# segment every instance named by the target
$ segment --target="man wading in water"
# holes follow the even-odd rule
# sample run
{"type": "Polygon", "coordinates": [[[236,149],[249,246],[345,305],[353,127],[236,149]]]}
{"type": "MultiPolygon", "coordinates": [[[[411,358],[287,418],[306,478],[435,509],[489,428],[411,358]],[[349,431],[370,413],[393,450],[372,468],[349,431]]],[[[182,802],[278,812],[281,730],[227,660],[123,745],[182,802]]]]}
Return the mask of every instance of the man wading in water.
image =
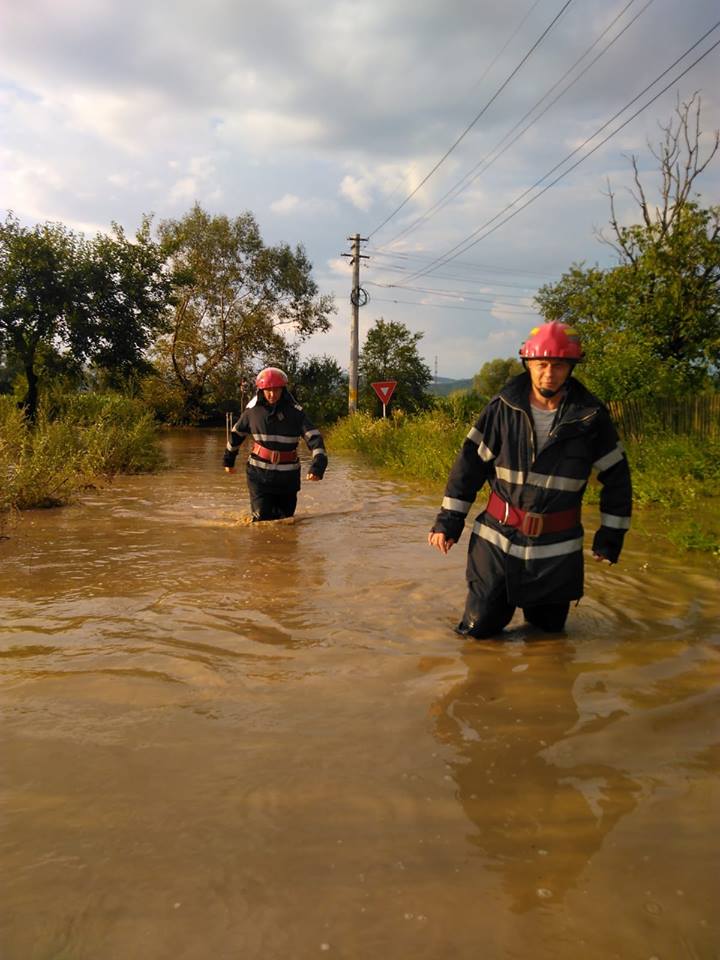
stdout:
{"type": "Polygon", "coordinates": [[[321,434],[287,390],[288,378],[282,370],[270,366],[261,371],[256,380],[257,394],[249,403],[232,429],[223,460],[226,472],[233,473],[239,449],[246,437],[251,436],[253,441],[246,467],[253,521],[275,520],[293,516],[296,509],[298,492],[300,488],[300,464],[297,452],[298,441],[303,437],[313,456],[306,478],[309,482],[322,480],[328,461],[321,434]]]}
{"type": "Polygon", "coordinates": [[[631,485],[628,463],[605,406],[571,375],[583,354],[577,333],[565,324],[552,321],[534,329],[519,350],[526,372],[512,379],[488,404],[467,436],[450,473],[440,511],[427,542],[445,555],[462,534],[465,518],[483,484],[488,481],[491,492],[487,506],[474,523],[469,544],[467,566],[468,593],[463,618],[456,629],[461,634],[483,639],[500,633],[520,606],[528,622],[550,632],[563,629],[571,602],[583,595],[583,529],[581,525],[581,504],[591,470],[596,469],[601,483],[600,525],[591,546],[594,560],[617,563],[631,515],[631,485]]]}

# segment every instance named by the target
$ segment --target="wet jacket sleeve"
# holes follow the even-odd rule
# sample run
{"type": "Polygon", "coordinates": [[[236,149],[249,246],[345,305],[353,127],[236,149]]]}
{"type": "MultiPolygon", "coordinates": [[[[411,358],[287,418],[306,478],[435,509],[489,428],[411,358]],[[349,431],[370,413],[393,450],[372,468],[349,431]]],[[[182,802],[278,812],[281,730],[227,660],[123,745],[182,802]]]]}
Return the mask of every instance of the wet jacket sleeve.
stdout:
{"type": "Polygon", "coordinates": [[[324,442],[320,430],[316,428],[303,409],[301,414],[302,418],[301,427],[301,431],[305,441],[312,455],[312,461],[308,472],[322,479],[328,464],[328,459],[324,446],[324,442]]]}
{"type": "Polygon", "coordinates": [[[224,467],[234,467],[235,463],[240,447],[246,438],[251,433],[248,420],[247,411],[244,411],[240,418],[235,424],[232,429],[229,440],[224,451],[223,462],[224,467]]]}
{"type": "Polygon", "coordinates": [[[497,440],[493,426],[494,418],[493,406],[487,406],[464,441],[449,475],[441,508],[432,527],[432,532],[444,533],[447,538],[458,541],[462,533],[466,516],[473,504],[479,491],[489,476],[496,453],[497,440]]]}
{"type": "Polygon", "coordinates": [[[632,491],[629,466],[625,453],[614,426],[607,411],[604,409],[597,438],[593,469],[598,472],[598,478],[602,486],[600,501],[600,514],[601,526],[595,534],[592,547],[593,552],[607,559],[613,563],[617,562],[621,552],[625,534],[629,528],[632,508],[632,491]]]}

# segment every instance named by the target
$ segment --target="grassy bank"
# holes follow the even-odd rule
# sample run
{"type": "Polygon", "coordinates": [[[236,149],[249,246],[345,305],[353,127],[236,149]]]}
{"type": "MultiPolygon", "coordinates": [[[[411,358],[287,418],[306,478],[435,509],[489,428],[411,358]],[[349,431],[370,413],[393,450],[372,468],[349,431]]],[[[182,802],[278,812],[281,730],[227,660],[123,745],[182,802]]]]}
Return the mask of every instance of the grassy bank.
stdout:
{"type": "MultiPolygon", "coordinates": [[[[664,434],[625,444],[632,471],[635,507],[665,508],[667,515],[667,537],[678,546],[706,551],[720,558],[720,519],[705,519],[701,525],[696,519],[698,502],[704,498],[720,496],[720,442],[717,438],[700,440],[689,436],[664,434]]],[[[396,417],[384,420],[358,414],[340,421],[329,433],[328,443],[332,448],[358,451],[372,464],[400,473],[403,477],[437,485],[439,491],[443,488],[450,468],[473,420],[461,420],[446,410],[437,410],[415,417],[396,417]]],[[[598,502],[600,485],[593,479],[586,495],[587,502],[598,502]]]]}
{"type": "Polygon", "coordinates": [[[42,409],[35,425],[30,425],[11,397],[0,397],[0,512],[61,505],[71,501],[80,490],[107,480],[119,473],[135,473],[157,469],[162,463],[154,420],[141,402],[116,395],[82,394],[57,400],[52,410],[42,409]]]}

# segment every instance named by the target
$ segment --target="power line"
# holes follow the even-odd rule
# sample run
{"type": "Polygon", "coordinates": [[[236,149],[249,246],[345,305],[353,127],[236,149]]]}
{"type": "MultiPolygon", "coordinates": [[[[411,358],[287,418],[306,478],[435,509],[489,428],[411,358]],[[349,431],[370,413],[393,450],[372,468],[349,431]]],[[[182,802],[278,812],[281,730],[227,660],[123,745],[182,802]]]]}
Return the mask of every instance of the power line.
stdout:
{"type": "Polygon", "coordinates": [[[519,304],[506,303],[509,299],[532,300],[533,294],[512,296],[507,294],[493,294],[486,290],[486,296],[479,296],[475,291],[448,291],[431,288],[390,284],[388,285],[367,281],[368,286],[373,286],[386,290],[396,288],[411,292],[416,292],[429,295],[476,302],[495,303],[502,303],[515,309],[522,309],[519,304]]]}
{"type": "Polygon", "coordinates": [[[576,148],[504,208],[423,270],[418,271],[407,278],[409,282],[432,272],[436,266],[444,266],[473,247],[511,219],[571,172],[626,126],[714,50],[720,43],[716,42],[614,130],[612,131],[595,146],[537,193],[490,230],[485,230],[588,144],[657,83],[694,49],[720,26],[719,20],[701,37],[646,87],[576,148]]]}
{"type": "MultiPolygon", "coordinates": [[[[502,287],[511,289],[526,290],[536,290],[538,285],[537,280],[530,283],[510,283],[493,279],[488,277],[451,274],[442,274],[436,273],[434,278],[455,282],[476,284],[482,286],[502,287]]],[[[387,266],[381,269],[391,274],[400,274],[400,280],[403,274],[409,275],[417,268],[387,266]]],[[[376,285],[392,286],[396,285],[392,277],[386,280],[377,280],[376,285]]],[[[547,281],[554,278],[543,278],[547,281]]]]}
{"type": "MultiPolygon", "coordinates": [[[[433,304],[423,303],[398,299],[382,298],[373,298],[372,303],[388,303],[409,305],[421,308],[431,308],[446,310],[453,310],[478,313],[480,308],[474,307],[464,307],[445,304],[433,304]]],[[[535,318],[540,315],[539,311],[534,313],[530,312],[523,314],[515,314],[519,320],[523,316],[535,318]]]]}
{"type": "MultiPolygon", "coordinates": [[[[483,270],[505,274],[515,274],[520,276],[537,277],[541,279],[552,279],[554,275],[513,267],[509,267],[471,261],[455,260],[455,267],[464,267],[474,271],[483,270]]],[[[372,259],[391,258],[397,260],[411,260],[429,262],[433,262],[437,257],[433,254],[424,255],[405,251],[391,253],[367,247],[372,259]]],[[[390,265],[382,269],[391,269],[390,265]]],[[[397,269],[405,269],[405,267],[397,267],[397,269]]]]}
{"type": "Polygon", "coordinates": [[[422,187],[439,168],[489,108],[508,84],[519,71],[535,50],[574,0],[566,0],[562,8],[525,55],[481,110],[424,178],[412,192],[375,229],[368,234],[368,239],[381,230],[408,202],[422,187]]]}
{"type": "Polygon", "coordinates": [[[564,96],[605,54],[642,15],[655,0],[649,0],[642,8],[606,45],[591,62],[546,105],[511,141],[505,143],[521,125],[573,71],[613,27],[635,1],[630,0],[627,4],[598,37],[563,75],[535,103],[524,115],[496,144],[494,148],[479,161],[431,207],[390,240],[382,245],[386,248],[425,223],[474,182],[480,175],[484,173],[502,156],[564,96]]]}
{"type": "Polygon", "coordinates": [[[503,46],[498,52],[484,71],[480,78],[473,86],[473,90],[481,86],[486,77],[490,72],[515,37],[538,5],[541,0],[536,0],[527,11],[508,38],[503,46]]]}
{"type": "MultiPolygon", "coordinates": [[[[528,291],[529,293],[516,295],[512,294],[503,294],[504,296],[521,298],[528,295],[537,290],[539,284],[518,284],[506,283],[487,278],[462,276],[447,274],[434,273],[434,279],[439,280],[447,280],[452,282],[467,283],[473,283],[482,287],[497,287],[528,291]]],[[[388,288],[401,287],[405,288],[405,284],[398,282],[390,282],[376,281],[374,285],[388,288]]],[[[394,272],[403,272],[401,271],[391,271],[394,272]]],[[[398,278],[401,282],[402,277],[398,278]]]]}

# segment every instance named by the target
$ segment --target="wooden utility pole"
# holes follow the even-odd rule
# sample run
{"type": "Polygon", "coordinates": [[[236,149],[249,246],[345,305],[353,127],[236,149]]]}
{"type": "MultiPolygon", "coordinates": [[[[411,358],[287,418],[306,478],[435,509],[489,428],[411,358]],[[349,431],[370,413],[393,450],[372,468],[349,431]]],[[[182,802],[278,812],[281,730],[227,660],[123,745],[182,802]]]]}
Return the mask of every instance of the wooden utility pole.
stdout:
{"type": "Polygon", "coordinates": [[[353,270],[352,290],[350,299],[352,304],[350,350],[348,410],[350,414],[357,412],[358,400],[358,370],[359,348],[359,308],[367,302],[367,294],[360,286],[360,259],[369,259],[369,256],[360,254],[360,242],[366,242],[366,238],[361,238],[359,234],[347,238],[352,244],[352,254],[345,253],[341,256],[349,257],[353,270]]]}

